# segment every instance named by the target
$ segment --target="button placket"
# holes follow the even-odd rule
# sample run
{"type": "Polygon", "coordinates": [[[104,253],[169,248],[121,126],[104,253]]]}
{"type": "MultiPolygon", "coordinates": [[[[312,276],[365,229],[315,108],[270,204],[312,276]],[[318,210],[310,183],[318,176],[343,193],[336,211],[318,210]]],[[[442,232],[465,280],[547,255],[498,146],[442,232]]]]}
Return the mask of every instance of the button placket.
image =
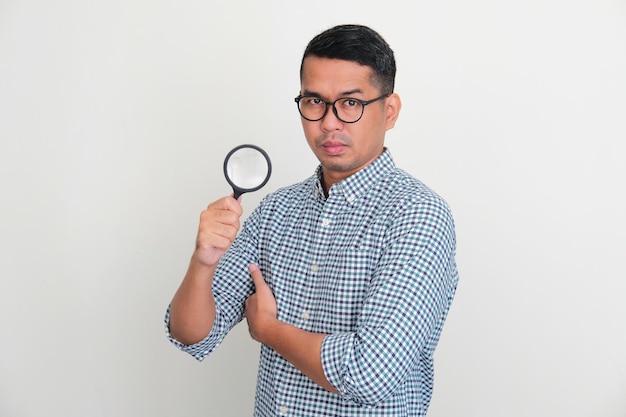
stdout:
{"type": "Polygon", "coordinates": [[[283,359],[276,354],[275,355],[275,365],[277,369],[275,376],[275,399],[274,397],[276,414],[277,415],[285,416],[289,414],[289,405],[288,394],[291,388],[288,382],[288,370],[291,366],[283,359]]]}

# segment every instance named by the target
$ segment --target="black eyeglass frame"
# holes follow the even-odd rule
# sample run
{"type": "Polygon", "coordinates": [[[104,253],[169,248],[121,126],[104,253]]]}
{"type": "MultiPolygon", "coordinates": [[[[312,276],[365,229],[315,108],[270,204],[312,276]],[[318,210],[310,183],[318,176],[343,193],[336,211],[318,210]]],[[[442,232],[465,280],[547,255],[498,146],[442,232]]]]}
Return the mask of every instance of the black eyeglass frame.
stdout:
{"type": "Polygon", "coordinates": [[[393,93],[387,93],[380,96],[370,100],[362,100],[350,97],[341,97],[332,102],[328,102],[317,96],[311,95],[299,95],[294,99],[297,105],[298,110],[302,118],[309,121],[315,122],[323,119],[326,115],[328,111],[329,106],[331,106],[334,114],[337,118],[339,120],[344,123],[355,123],[359,121],[363,116],[365,108],[368,104],[378,101],[391,95],[393,93]],[[356,120],[352,121],[346,121],[341,118],[338,114],[337,109],[335,105],[338,100],[353,100],[360,103],[362,106],[361,110],[361,114],[356,120]],[[320,100],[325,103],[325,110],[321,117],[314,119],[310,119],[303,115],[299,105],[299,103],[302,99],[307,97],[315,98],[320,100]]]}

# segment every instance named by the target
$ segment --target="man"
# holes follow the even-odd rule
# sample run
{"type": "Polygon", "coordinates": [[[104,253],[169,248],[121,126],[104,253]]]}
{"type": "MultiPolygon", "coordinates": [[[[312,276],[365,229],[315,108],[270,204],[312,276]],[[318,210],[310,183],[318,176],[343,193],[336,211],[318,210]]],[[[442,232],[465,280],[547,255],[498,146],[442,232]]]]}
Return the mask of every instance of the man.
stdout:
{"type": "Polygon", "coordinates": [[[212,203],[201,215],[196,245],[187,273],[171,303],[165,319],[171,341],[200,361],[216,348],[227,334],[245,315],[252,338],[262,343],[254,416],[425,416],[433,389],[433,354],[456,288],[458,278],[455,261],[455,234],[452,216],[446,202],[420,182],[396,167],[384,144],[385,132],[393,128],[402,105],[399,96],[394,92],[395,62],[393,52],[377,32],[360,25],[341,25],[317,35],[306,48],[300,68],[301,90],[296,100],[307,142],[321,164],[312,177],[266,196],[240,229],[241,203],[230,195],[212,203]]]}

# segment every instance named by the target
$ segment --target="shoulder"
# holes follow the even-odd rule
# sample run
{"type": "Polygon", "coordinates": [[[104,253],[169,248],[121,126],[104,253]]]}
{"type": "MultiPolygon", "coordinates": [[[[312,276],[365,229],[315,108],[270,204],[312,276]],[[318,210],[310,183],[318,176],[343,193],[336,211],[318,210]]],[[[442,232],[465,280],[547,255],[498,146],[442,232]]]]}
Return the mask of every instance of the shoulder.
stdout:
{"type": "Polygon", "coordinates": [[[435,191],[421,181],[400,168],[396,168],[385,176],[378,186],[377,192],[387,196],[386,201],[397,210],[419,211],[430,212],[428,211],[440,212],[448,216],[452,216],[450,207],[445,199],[435,191]]]}
{"type": "Polygon", "coordinates": [[[258,207],[258,209],[266,213],[279,210],[280,211],[288,210],[292,207],[297,207],[302,204],[303,200],[311,198],[316,188],[316,179],[314,175],[300,182],[287,186],[282,187],[266,195],[261,201],[258,207]]]}
{"type": "Polygon", "coordinates": [[[372,194],[378,196],[379,213],[380,219],[386,226],[386,238],[392,241],[406,236],[417,235],[418,241],[426,241],[432,238],[443,239],[453,246],[455,241],[455,225],[451,209],[445,199],[421,181],[401,169],[397,168],[388,173],[375,187],[372,194]]]}

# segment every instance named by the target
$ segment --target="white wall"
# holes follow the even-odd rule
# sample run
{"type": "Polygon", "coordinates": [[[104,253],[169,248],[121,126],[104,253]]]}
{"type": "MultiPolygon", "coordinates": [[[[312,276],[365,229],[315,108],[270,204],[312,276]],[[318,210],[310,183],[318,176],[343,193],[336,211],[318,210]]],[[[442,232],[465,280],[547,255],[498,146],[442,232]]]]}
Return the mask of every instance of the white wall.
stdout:
{"type": "Polygon", "coordinates": [[[626,177],[626,6],[623,0],[406,1],[320,1],[308,4],[288,1],[32,1],[0,0],[0,398],[0,416],[244,416],[252,411],[258,345],[249,339],[245,325],[238,327],[214,356],[199,365],[166,342],[161,317],[182,276],[191,253],[199,211],[210,201],[230,192],[220,173],[223,155],[236,144],[251,142],[264,146],[273,158],[274,175],[265,190],[244,197],[247,213],[265,193],[308,176],[317,164],[305,144],[293,99],[299,88],[298,69],[303,48],[312,36],[335,23],[365,23],[380,31],[395,49],[399,68],[396,88],[404,103],[402,116],[387,142],[398,164],[430,185],[450,202],[457,221],[460,286],[437,352],[436,385],[430,417],[626,416],[626,277],[624,271],[626,236],[624,181],[626,177]]]}

